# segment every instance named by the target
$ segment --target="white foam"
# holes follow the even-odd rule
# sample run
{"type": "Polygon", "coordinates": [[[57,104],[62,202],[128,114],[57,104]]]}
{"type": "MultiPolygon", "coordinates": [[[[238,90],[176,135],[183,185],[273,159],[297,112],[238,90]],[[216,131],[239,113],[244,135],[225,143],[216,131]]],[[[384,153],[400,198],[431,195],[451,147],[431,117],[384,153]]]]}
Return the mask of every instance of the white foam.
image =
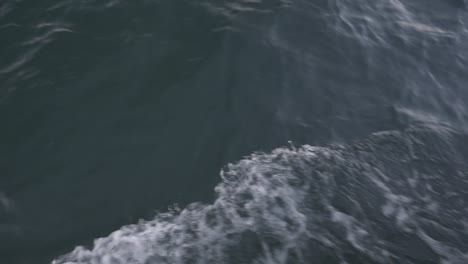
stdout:
{"type": "MultiPolygon", "coordinates": [[[[433,194],[422,185],[414,186],[408,183],[403,175],[387,175],[388,168],[394,171],[394,164],[389,165],[359,158],[351,147],[337,146],[326,148],[304,146],[295,149],[279,148],[268,154],[255,154],[235,164],[230,164],[221,172],[222,183],[216,187],[218,198],[210,205],[193,204],[182,210],[176,209],[156,216],[154,220],[123,227],[107,237],[96,240],[92,249],[79,247],[69,254],[58,259],[53,263],[84,264],[124,263],[128,264],[183,263],[310,263],[311,258],[320,262],[321,257],[334,256],[337,263],[350,263],[349,254],[370,259],[378,263],[387,263],[390,258],[402,263],[409,260],[398,250],[399,244],[388,239],[397,230],[407,236],[424,241],[434,253],[447,263],[457,264],[467,260],[467,246],[451,244],[430,237],[426,234],[436,231],[423,224],[430,218],[437,225],[451,225],[445,221],[455,221],[460,225],[467,221],[458,207],[433,194]],[[450,215],[452,219],[440,218],[439,215],[450,215]]],[[[375,135],[372,140],[358,142],[356,146],[371,146],[376,141],[397,137],[401,147],[406,148],[416,138],[413,131],[403,133],[395,132],[375,135]]],[[[433,174],[432,178],[443,177],[448,180],[447,185],[437,187],[446,189],[453,188],[450,182],[451,175],[433,174]]],[[[379,155],[390,156],[382,149],[377,152],[369,152],[378,160],[379,155]]],[[[414,165],[400,172],[411,173],[416,169],[422,169],[414,165]]],[[[466,228],[452,233],[467,237],[466,228]]],[[[410,159],[394,156],[395,162],[410,159]]]]}

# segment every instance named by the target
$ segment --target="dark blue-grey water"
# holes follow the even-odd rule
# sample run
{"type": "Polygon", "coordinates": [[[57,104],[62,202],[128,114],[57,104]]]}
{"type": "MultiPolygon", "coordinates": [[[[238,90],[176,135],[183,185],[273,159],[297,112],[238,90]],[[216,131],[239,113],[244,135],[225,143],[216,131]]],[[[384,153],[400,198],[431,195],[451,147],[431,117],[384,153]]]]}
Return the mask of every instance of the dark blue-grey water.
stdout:
{"type": "Polygon", "coordinates": [[[160,0],[4,0],[0,2],[0,264],[180,264],[184,263],[269,264],[331,263],[336,264],[468,264],[468,3],[463,0],[160,0]]]}

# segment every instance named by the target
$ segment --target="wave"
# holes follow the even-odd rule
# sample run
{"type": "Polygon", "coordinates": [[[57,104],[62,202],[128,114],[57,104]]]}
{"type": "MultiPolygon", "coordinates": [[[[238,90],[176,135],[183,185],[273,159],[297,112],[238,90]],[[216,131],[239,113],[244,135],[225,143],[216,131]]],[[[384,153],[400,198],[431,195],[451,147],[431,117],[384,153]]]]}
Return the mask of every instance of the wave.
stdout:
{"type": "MultiPolygon", "coordinates": [[[[232,118],[242,127],[239,137],[251,128],[243,120],[263,120],[263,112],[273,119],[271,127],[292,128],[285,138],[300,132],[308,143],[323,136],[325,143],[333,132],[345,140],[375,131],[384,130],[352,144],[279,148],[269,153],[256,153],[224,168],[221,174],[222,182],[216,187],[217,199],[211,204],[195,203],[185,208],[174,208],[158,215],[152,220],[126,226],[104,238],[97,239],[92,248],[78,247],[72,252],[53,260],[54,264],[245,263],[468,263],[467,163],[466,134],[458,129],[467,125],[466,99],[468,22],[464,2],[378,0],[374,1],[239,0],[220,3],[208,0],[193,4],[188,1],[87,1],[57,1],[43,8],[48,15],[27,16],[8,3],[0,6],[0,32],[17,37],[15,42],[5,44],[5,61],[0,68],[0,81],[5,84],[0,96],[5,97],[19,87],[45,87],[55,92],[60,85],[84,79],[79,85],[97,89],[103,79],[101,69],[117,60],[123,61],[117,72],[125,72],[131,63],[124,58],[132,58],[142,47],[161,47],[150,62],[135,70],[143,75],[131,75],[120,89],[127,90],[139,76],[150,77],[142,68],[164,69],[168,72],[190,72],[187,87],[219,87],[220,95],[225,91],[227,115],[212,120],[232,118]],[[392,123],[398,111],[413,121],[392,123]],[[80,45],[84,53],[77,56],[69,49],[80,45]],[[409,123],[426,123],[401,130],[393,130],[409,123]],[[82,77],[89,72],[91,79],[99,75],[97,84],[82,77]],[[200,40],[211,39],[209,45],[200,40]],[[218,30],[224,34],[212,36],[218,30]],[[14,16],[21,19],[9,21],[14,16]]],[[[156,70],[154,74],[171,77],[158,85],[169,87],[184,78],[156,70]]],[[[70,91],[61,88],[73,102],[79,93],[68,95],[70,91]]],[[[0,205],[7,209],[5,199],[0,194],[0,205]]],[[[80,112],[73,105],[69,113],[80,112]]],[[[201,99],[206,94],[196,90],[201,99]]],[[[193,98],[195,108],[201,104],[193,98]]]]}
{"type": "Polygon", "coordinates": [[[468,262],[468,227],[467,194],[468,180],[466,135],[448,127],[428,125],[409,128],[401,131],[380,132],[350,145],[332,145],[325,147],[302,146],[276,149],[270,153],[256,153],[234,164],[230,164],[221,172],[222,182],[216,187],[217,199],[210,205],[195,203],[183,209],[174,208],[168,212],[158,214],[153,220],[123,227],[107,237],[95,240],[93,248],[77,247],[74,251],[53,261],[54,264],[129,263],[133,264],[174,263],[442,263],[459,264],[468,262]]]}

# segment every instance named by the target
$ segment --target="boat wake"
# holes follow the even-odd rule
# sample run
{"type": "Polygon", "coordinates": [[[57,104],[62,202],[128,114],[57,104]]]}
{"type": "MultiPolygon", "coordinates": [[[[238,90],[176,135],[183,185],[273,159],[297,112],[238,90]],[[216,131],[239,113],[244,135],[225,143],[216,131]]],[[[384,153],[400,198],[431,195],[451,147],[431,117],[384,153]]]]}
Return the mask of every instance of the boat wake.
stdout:
{"type": "Polygon", "coordinates": [[[177,263],[312,263],[374,263],[468,263],[468,169],[465,162],[468,157],[468,150],[464,145],[468,137],[448,127],[427,125],[396,131],[379,132],[350,145],[333,145],[325,147],[302,146],[276,149],[270,153],[256,153],[234,164],[230,164],[221,172],[222,182],[216,187],[217,199],[209,205],[195,203],[183,209],[174,208],[168,212],[159,214],[153,220],[123,227],[107,237],[98,239],[90,250],[80,246],[72,252],[55,260],[54,264],[126,263],[130,264],[177,263]]]}

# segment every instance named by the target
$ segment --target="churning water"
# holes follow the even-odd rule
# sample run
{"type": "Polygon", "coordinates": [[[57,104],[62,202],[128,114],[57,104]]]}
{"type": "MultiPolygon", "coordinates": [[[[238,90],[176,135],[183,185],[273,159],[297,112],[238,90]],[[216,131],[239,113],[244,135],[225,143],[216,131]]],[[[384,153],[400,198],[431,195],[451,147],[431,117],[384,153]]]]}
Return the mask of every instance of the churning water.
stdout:
{"type": "Polygon", "coordinates": [[[379,263],[468,264],[468,4],[462,0],[237,0],[225,1],[203,0],[114,0],[40,1],[8,0],[0,3],[0,148],[0,263],[108,264],[247,263],[257,264],[328,263],[344,264],[379,263]]]}

